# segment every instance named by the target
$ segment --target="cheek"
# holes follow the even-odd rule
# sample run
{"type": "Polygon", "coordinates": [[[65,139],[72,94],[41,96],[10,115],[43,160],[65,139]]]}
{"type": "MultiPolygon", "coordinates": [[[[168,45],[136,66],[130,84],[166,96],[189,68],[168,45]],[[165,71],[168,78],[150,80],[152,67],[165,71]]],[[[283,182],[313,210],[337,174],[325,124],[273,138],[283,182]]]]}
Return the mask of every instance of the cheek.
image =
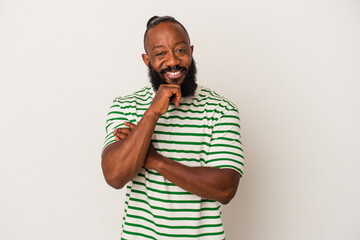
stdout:
{"type": "Polygon", "coordinates": [[[191,56],[187,56],[185,59],[184,57],[183,64],[187,66],[185,67],[189,67],[191,64],[192,60],[191,56]]]}
{"type": "Polygon", "coordinates": [[[153,59],[150,63],[153,68],[157,71],[161,70],[161,67],[162,69],[164,63],[164,59],[153,59]]]}

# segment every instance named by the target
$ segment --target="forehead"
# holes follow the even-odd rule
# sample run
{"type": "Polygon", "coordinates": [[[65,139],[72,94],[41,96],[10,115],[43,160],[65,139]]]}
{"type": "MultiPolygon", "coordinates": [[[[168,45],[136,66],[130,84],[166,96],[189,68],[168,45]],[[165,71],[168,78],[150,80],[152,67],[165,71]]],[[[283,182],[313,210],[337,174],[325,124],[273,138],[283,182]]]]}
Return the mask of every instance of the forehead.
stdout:
{"type": "Polygon", "coordinates": [[[169,22],[162,22],[157,25],[148,31],[145,41],[146,52],[147,51],[151,51],[151,49],[155,46],[167,46],[180,42],[184,42],[188,45],[190,45],[190,41],[188,35],[184,29],[178,24],[169,22]]]}

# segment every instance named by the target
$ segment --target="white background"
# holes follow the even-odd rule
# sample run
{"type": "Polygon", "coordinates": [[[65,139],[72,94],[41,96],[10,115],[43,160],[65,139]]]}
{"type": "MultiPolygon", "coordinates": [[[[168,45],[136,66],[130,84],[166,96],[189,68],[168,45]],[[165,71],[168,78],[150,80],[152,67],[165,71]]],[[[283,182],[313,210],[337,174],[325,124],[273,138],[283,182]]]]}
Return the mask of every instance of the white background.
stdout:
{"type": "Polygon", "coordinates": [[[238,105],[242,122],[242,132],[246,161],[245,173],[235,198],[224,209],[223,217],[228,239],[261,240],[353,240],[360,239],[360,126],[360,3],[356,0],[304,0],[182,1],[128,1],[42,0],[22,1],[0,0],[0,100],[1,112],[0,137],[0,240],[44,239],[74,240],[119,239],[122,193],[107,186],[102,175],[100,160],[107,111],[114,97],[130,93],[148,84],[147,70],[141,59],[143,35],[146,22],[153,15],[172,15],[186,26],[194,46],[194,57],[198,64],[198,82],[217,91],[238,105]]]}

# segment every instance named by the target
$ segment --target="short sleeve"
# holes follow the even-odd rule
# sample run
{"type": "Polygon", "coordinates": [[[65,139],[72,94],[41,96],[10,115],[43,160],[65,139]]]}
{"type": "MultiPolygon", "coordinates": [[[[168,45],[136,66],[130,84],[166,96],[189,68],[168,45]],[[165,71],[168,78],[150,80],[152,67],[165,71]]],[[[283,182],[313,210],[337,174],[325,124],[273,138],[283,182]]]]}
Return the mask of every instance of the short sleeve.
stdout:
{"type": "Polygon", "coordinates": [[[106,133],[105,139],[102,151],[110,144],[114,142],[115,142],[115,136],[113,135],[113,131],[117,128],[121,127],[125,127],[124,122],[129,121],[126,114],[121,110],[120,103],[115,99],[112,104],[107,115],[106,128],[105,127],[106,133]]]}
{"type": "Polygon", "coordinates": [[[223,114],[220,118],[215,124],[213,130],[206,165],[219,168],[229,168],[233,169],[243,175],[244,161],[243,151],[240,132],[240,120],[238,111],[236,108],[232,108],[223,114]]]}

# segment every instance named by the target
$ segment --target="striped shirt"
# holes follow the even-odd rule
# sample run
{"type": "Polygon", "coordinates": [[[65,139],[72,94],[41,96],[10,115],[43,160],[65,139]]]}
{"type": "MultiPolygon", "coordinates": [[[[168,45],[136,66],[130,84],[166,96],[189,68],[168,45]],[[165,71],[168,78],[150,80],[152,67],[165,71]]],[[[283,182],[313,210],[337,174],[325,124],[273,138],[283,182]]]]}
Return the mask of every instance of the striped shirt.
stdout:
{"type": "MultiPolygon", "coordinates": [[[[227,99],[208,89],[199,85],[193,97],[182,98],[178,107],[171,103],[166,113],[160,117],[157,123],[151,140],[157,152],[168,158],[188,166],[211,166],[219,168],[230,168],[242,174],[244,161],[240,136],[239,117],[237,107],[227,99]]],[[[156,171],[147,169],[143,167],[137,176],[128,183],[126,189],[125,206],[122,227],[122,239],[225,239],[225,234],[220,216],[221,212],[221,204],[215,200],[205,199],[184,190],[166,179],[156,171]]],[[[104,147],[115,141],[112,133],[115,128],[124,127],[124,122],[128,121],[137,124],[150,105],[155,94],[151,87],[146,87],[128,96],[115,98],[108,114],[104,147]]]]}

